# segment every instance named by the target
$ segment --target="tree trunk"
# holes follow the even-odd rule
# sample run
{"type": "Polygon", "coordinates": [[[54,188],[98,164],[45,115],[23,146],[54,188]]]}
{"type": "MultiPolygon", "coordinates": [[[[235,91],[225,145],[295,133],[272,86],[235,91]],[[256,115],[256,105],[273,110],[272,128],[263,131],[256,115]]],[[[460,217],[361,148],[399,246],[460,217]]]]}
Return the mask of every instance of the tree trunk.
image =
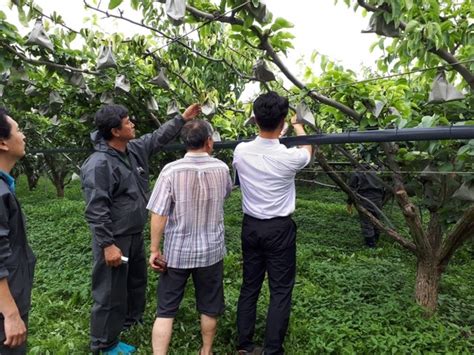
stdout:
{"type": "Polygon", "coordinates": [[[48,177],[56,188],[57,197],[62,198],[64,197],[64,192],[66,172],[64,171],[66,164],[65,164],[59,160],[55,160],[51,155],[46,155],[45,158],[46,163],[49,169],[48,173],[48,177]]]}
{"type": "Polygon", "coordinates": [[[433,315],[437,308],[439,284],[441,278],[442,272],[438,265],[437,261],[434,257],[429,259],[430,258],[419,259],[417,265],[417,269],[415,291],[416,302],[426,310],[426,315],[429,316],[433,315]]]}
{"type": "Polygon", "coordinates": [[[64,197],[64,184],[60,181],[55,180],[54,183],[56,189],[57,197],[62,198],[64,197]]]}
{"type": "Polygon", "coordinates": [[[29,191],[31,191],[35,189],[38,183],[40,176],[34,173],[30,174],[27,174],[27,179],[29,191]]]}

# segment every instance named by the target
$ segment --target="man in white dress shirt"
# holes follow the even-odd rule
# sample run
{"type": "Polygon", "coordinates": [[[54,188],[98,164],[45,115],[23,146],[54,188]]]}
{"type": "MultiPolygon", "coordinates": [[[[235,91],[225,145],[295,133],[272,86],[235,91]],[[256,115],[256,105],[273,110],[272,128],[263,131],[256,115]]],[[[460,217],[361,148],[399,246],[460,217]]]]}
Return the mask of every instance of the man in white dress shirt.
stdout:
{"type": "MultiPolygon", "coordinates": [[[[238,304],[237,315],[238,342],[237,347],[239,353],[258,353],[260,349],[253,342],[256,318],[256,306],[261,287],[267,272],[270,290],[270,302],[267,315],[264,346],[265,355],[284,353],[283,344],[289,321],[292,292],[295,281],[296,261],[296,226],[290,215],[295,211],[295,174],[310,162],[312,149],[310,145],[288,148],[278,141],[289,107],[287,98],[281,97],[273,91],[260,96],[255,100],[253,108],[256,122],[259,128],[259,134],[254,141],[239,144],[235,149],[233,165],[238,174],[242,193],[242,206],[244,214],[242,226],[243,280],[238,304]]],[[[296,122],[296,117],[292,117],[291,122],[297,135],[306,135],[303,126],[296,122]]]]}

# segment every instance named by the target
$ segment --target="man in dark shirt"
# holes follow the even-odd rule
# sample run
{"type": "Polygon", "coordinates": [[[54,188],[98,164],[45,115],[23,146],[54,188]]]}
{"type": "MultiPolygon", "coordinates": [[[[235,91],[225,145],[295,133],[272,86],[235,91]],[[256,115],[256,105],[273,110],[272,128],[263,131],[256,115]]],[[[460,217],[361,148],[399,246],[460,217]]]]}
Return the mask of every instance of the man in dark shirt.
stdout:
{"type": "Polygon", "coordinates": [[[91,348],[94,353],[117,354],[121,353],[128,354],[136,350],[133,346],[120,342],[118,338],[123,328],[141,321],[145,306],[145,295],[147,278],[146,261],[142,234],[147,218],[146,206],[149,193],[149,158],[176,137],[185,122],[197,116],[200,111],[200,105],[194,104],[187,108],[183,115],[178,115],[153,132],[135,139],[134,123],[129,119],[128,112],[122,105],[109,105],[102,108],[96,113],[95,122],[98,130],[91,135],[96,150],[84,163],[81,169],[81,180],[86,203],[85,216],[92,233],[92,246],[94,262],[92,276],[92,294],[94,302],[91,314],[91,348]]]}
{"type": "Polygon", "coordinates": [[[26,354],[26,346],[28,315],[30,307],[34,269],[36,260],[26,238],[25,220],[18,201],[15,195],[15,181],[10,173],[17,161],[25,155],[25,137],[19,129],[18,124],[8,115],[4,109],[0,107],[0,354],[4,355],[17,354],[26,354]]]}
{"type": "MultiPolygon", "coordinates": [[[[349,179],[349,186],[356,192],[370,201],[366,201],[362,200],[361,205],[377,218],[380,218],[380,213],[384,196],[384,187],[383,183],[373,170],[367,165],[363,165],[368,171],[361,171],[352,173],[349,179]]],[[[376,226],[371,222],[369,218],[361,213],[359,213],[362,235],[363,235],[366,246],[370,248],[375,248],[378,240],[380,232],[376,226]]],[[[347,200],[349,213],[352,213],[352,207],[353,201],[349,199],[347,200]]]]}

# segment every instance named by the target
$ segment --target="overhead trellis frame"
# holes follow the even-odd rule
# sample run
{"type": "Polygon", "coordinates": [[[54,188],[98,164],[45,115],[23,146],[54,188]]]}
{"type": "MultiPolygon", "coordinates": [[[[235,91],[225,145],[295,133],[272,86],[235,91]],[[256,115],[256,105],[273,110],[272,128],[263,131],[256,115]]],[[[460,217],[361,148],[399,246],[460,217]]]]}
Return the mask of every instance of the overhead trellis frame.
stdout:
{"type": "MultiPolygon", "coordinates": [[[[303,145],[308,144],[315,145],[338,144],[383,142],[414,141],[454,140],[474,139],[474,126],[451,126],[447,127],[423,128],[392,129],[368,131],[349,131],[344,133],[330,134],[321,134],[281,138],[280,142],[288,146],[303,145]]],[[[46,154],[51,153],[80,152],[91,151],[91,149],[77,148],[59,148],[45,150],[37,149],[29,150],[28,153],[33,154],[41,153],[46,154]]],[[[249,141],[250,139],[216,142],[214,146],[215,150],[224,149],[233,149],[238,144],[242,142],[249,141]]],[[[177,151],[184,150],[184,144],[173,143],[162,147],[166,151],[177,151]]]]}
{"type": "MultiPolygon", "coordinates": [[[[325,100],[319,100],[320,95],[318,93],[314,93],[314,95],[309,95],[312,96],[323,103],[333,106],[337,108],[341,109],[341,111],[351,116],[352,117],[356,117],[352,115],[351,114],[352,111],[348,108],[345,112],[344,107],[342,108],[339,107],[337,102],[333,102],[331,99],[322,97],[325,100]],[[333,103],[332,105],[331,103],[332,101],[333,103]]],[[[235,11],[237,9],[241,6],[243,6],[251,2],[247,1],[246,3],[239,5],[236,9],[232,9],[225,13],[217,16],[215,15],[211,15],[213,19],[209,19],[209,21],[205,21],[202,25],[203,26],[213,21],[217,21],[221,19],[222,19],[222,22],[227,22],[229,21],[227,17],[225,19],[224,17],[227,13],[233,10],[235,11]]],[[[278,63],[278,61],[275,61],[273,55],[272,57],[271,51],[268,50],[267,46],[263,45],[262,45],[269,55],[273,60],[276,65],[281,68],[281,67],[278,63]]],[[[199,25],[196,29],[195,27],[191,32],[185,34],[179,38],[177,39],[183,38],[193,32],[199,30],[199,25]]],[[[448,64],[454,66],[459,64],[460,62],[456,63],[450,63],[448,64]]],[[[176,41],[175,37],[171,42],[167,43],[167,45],[171,43],[176,41]]],[[[309,90],[309,93],[313,94],[313,90],[309,90]]],[[[353,114],[357,115],[357,112],[353,112],[353,114]]],[[[207,19],[207,16],[202,18],[207,19]]],[[[347,85],[351,85],[348,83],[343,86],[347,85]]],[[[206,16],[208,14],[202,13],[206,16]]],[[[400,27],[403,29],[403,26],[400,27]]],[[[161,1],[159,2],[163,2],[165,1],[161,1]]]]}

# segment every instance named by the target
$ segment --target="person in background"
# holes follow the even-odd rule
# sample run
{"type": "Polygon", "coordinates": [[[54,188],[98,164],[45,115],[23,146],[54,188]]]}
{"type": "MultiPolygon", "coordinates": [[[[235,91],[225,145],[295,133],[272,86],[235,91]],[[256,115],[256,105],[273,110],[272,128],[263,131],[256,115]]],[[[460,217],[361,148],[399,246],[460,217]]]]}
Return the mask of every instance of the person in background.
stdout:
{"type": "Polygon", "coordinates": [[[9,174],[17,162],[25,155],[25,138],[16,121],[9,116],[4,108],[0,108],[0,355],[26,354],[27,350],[26,341],[27,337],[28,317],[30,308],[34,271],[36,259],[28,243],[26,232],[25,219],[15,193],[15,179],[9,174]]]}
{"type": "Polygon", "coordinates": [[[232,185],[229,169],[225,163],[210,156],[213,148],[212,127],[207,121],[197,120],[186,123],[181,132],[181,136],[187,151],[185,157],[165,166],[158,179],[147,207],[151,212],[151,239],[149,264],[154,270],[163,272],[160,276],[157,292],[158,303],[157,314],[152,333],[153,350],[155,355],[163,355],[167,354],[172,332],[173,322],[184,294],[187,280],[191,274],[194,283],[197,309],[201,316],[202,346],[198,354],[205,355],[212,355],[212,346],[217,326],[217,317],[224,311],[223,274],[223,259],[226,251],[224,237],[224,201],[230,194],[232,185]],[[161,253],[160,244],[164,234],[164,258],[161,253]],[[164,261],[168,269],[164,270],[164,261]]]}
{"type": "MultiPolygon", "coordinates": [[[[361,200],[361,205],[371,213],[379,220],[381,216],[380,212],[382,208],[385,191],[383,183],[377,176],[375,171],[368,164],[364,164],[363,167],[366,171],[353,172],[350,176],[348,184],[350,188],[369,201],[361,200]]],[[[370,220],[367,216],[359,212],[359,217],[362,235],[364,239],[365,245],[369,248],[375,248],[379,239],[380,231],[370,220]]],[[[353,201],[349,198],[347,201],[347,209],[350,214],[352,214],[352,209],[353,201]]]]}
{"type": "Polygon", "coordinates": [[[152,155],[160,151],[163,146],[173,140],[179,133],[185,122],[191,120],[200,113],[200,105],[194,104],[186,109],[182,116],[178,115],[153,132],[135,139],[135,125],[130,119],[126,108],[119,105],[108,105],[101,108],[95,115],[97,130],[91,134],[95,150],[81,168],[81,183],[86,204],[85,216],[92,234],[93,267],[92,276],[92,296],[94,301],[91,313],[91,348],[93,353],[116,354],[128,354],[135,351],[135,347],[119,341],[119,336],[122,330],[141,322],[145,306],[145,295],[147,280],[146,256],[144,249],[142,233],[147,219],[146,205],[148,200],[149,185],[149,161],[152,155]]]}
{"type": "MultiPolygon", "coordinates": [[[[254,345],[253,338],[255,327],[257,302],[264,277],[267,272],[270,290],[270,301],[267,314],[263,353],[267,355],[284,353],[283,343],[287,331],[291,308],[291,301],[296,272],[296,226],[290,215],[295,211],[295,174],[310,162],[312,151],[311,145],[288,148],[278,142],[289,108],[288,100],[274,92],[269,92],[258,97],[252,106],[260,134],[253,141],[240,143],[234,151],[233,165],[238,174],[242,195],[242,208],[244,213],[241,236],[243,259],[243,279],[237,309],[238,353],[242,354],[251,353],[256,354],[261,352],[261,348],[254,345]]],[[[306,135],[303,126],[296,121],[295,116],[290,120],[297,136],[306,135]]]]}

